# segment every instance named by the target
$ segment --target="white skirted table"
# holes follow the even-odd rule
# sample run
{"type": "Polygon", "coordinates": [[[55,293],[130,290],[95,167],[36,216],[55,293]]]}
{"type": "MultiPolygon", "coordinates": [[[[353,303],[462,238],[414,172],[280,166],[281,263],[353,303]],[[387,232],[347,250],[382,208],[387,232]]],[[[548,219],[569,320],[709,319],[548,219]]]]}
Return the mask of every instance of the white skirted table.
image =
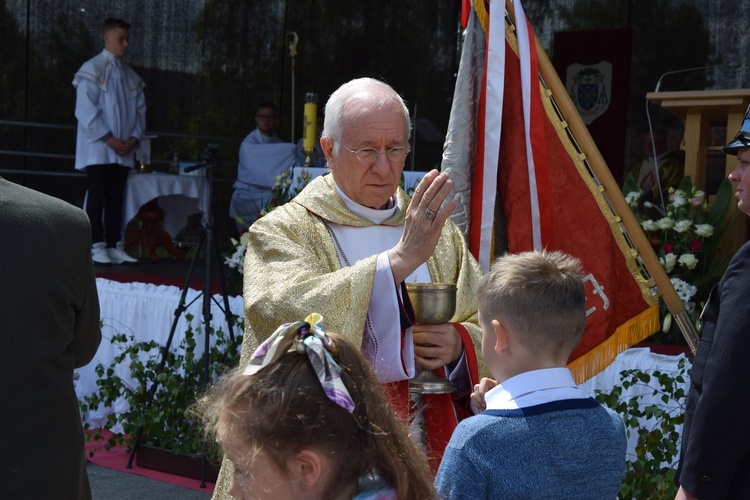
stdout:
{"type": "Polygon", "coordinates": [[[152,173],[131,173],[128,178],[125,195],[123,221],[125,226],[135,217],[141,207],[150,201],[156,199],[164,212],[163,228],[172,238],[176,237],[182,228],[186,225],[188,216],[199,212],[203,214],[204,218],[208,211],[209,195],[209,182],[204,176],[196,175],[174,175],[154,172],[152,173]]]}
{"type": "MultiPolygon", "coordinates": [[[[679,373],[678,363],[686,358],[684,354],[674,355],[655,354],[648,348],[630,348],[616,357],[613,363],[604,370],[581,385],[593,397],[598,390],[609,394],[615,385],[621,385],[620,373],[625,370],[637,369],[651,375],[655,370],[675,376],[679,373]]],[[[684,400],[678,403],[671,400],[665,404],[661,399],[661,394],[653,395],[654,389],[647,387],[642,384],[634,384],[627,389],[623,388],[620,400],[628,400],[639,395],[641,406],[654,404],[669,412],[679,412],[684,411],[684,400]]],[[[637,432],[632,432],[628,438],[627,457],[632,461],[635,457],[635,447],[638,437],[637,432]]],[[[687,359],[686,364],[687,371],[684,377],[683,389],[686,395],[689,389],[689,370],[691,363],[687,359]]],[[[654,418],[646,420],[639,419],[639,425],[644,426],[653,426],[655,422],[654,418]]],[[[683,425],[679,425],[676,429],[681,435],[683,425]]],[[[658,382],[652,379],[652,385],[658,386],[658,382]]],[[[662,464],[667,466],[672,464],[662,464]]]]}
{"type": "MultiPolygon", "coordinates": [[[[79,399],[97,390],[95,366],[100,363],[108,368],[119,351],[111,342],[112,336],[117,333],[123,333],[133,337],[136,342],[154,340],[164,345],[167,341],[182,290],[178,287],[134,282],[130,283],[123,283],[100,278],[96,278],[102,321],[102,340],[94,359],[87,365],[76,370],[75,390],[79,399]]],[[[202,309],[203,301],[199,298],[187,308],[178,321],[171,346],[174,350],[181,342],[188,327],[187,314],[192,315],[191,324],[193,331],[204,331],[202,323],[203,318],[202,309]]],[[[223,304],[222,295],[214,295],[211,303],[212,327],[226,332],[227,328],[224,314],[217,304],[223,304]]],[[[98,427],[104,423],[109,413],[122,411],[126,407],[123,401],[113,408],[101,408],[95,414],[83,415],[84,419],[93,427],[98,427]]],[[[229,297],[230,311],[242,318],[243,312],[243,301],[241,296],[229,297]]],[[[120,366],[116,371],[118,376],[128,383],[133,383],[127,368],[120,366]]],[[[201,292],[189,288],[186,297],[186,304],[190,304],[201,292]]],[[[196,348],[196,356],[201,356],[203,343],[199,338],[196,348]]],[[[235,331],[235,335],[242,333],[235,331]]]]}

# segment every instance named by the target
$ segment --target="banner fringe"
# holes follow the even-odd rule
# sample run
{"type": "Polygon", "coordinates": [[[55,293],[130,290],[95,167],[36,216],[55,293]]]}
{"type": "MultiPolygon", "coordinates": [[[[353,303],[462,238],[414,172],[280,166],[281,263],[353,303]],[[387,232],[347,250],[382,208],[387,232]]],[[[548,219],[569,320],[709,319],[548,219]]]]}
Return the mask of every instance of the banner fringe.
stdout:
{"type": "Polygon", "coordinates": [[[616,356],[633,345],[642,341],[647,338],[660,328],[659,307],[655,304],[617,328],[614,334],[597,346],[582,356],[567,365],[572,373],[577,384],[580,384],[602,371],[613,362],[616,356]]]}

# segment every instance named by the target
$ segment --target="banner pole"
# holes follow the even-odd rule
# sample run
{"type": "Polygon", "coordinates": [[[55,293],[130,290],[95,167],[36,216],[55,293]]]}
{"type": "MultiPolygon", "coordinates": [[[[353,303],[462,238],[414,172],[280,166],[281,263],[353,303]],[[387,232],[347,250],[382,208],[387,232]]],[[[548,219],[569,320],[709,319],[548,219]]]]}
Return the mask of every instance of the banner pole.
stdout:
{"type": "MultiPolygon", "coordinates": [[[[569,129],[584,154],[591,170],[600,184],[645,267],[668,308],[678,325],[691,351],[695,353],[698,341],[698,333],[674,287],[624,197],[620,187],[613,177],[569,95],[536,35],[534,33],[539,72],[545,84],[552,94],[552,98],[568,125],[569,129]]],[[[506,13],[515,25],[515,18],[512,0],[506,0],[506,13]]]]}

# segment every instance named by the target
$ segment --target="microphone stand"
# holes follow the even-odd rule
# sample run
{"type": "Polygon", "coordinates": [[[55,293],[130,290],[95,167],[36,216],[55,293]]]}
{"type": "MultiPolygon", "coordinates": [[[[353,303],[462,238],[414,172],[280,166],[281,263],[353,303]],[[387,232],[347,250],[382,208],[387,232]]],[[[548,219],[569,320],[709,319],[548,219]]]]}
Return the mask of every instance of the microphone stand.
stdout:
{"type": "MultiPolygon", "coordinates": [[[[655,148],[652,122],[650,113],[649,102],[650,101],[646,100],[646,112],[650,138],[651,142],[652,155],[653,165],[659,198],[661,203],[661,207],[656,207],[663,216],[666,212],[666,204],[663,196],[658,161],[655,148]]],[[[668,75],[703,70],[718,67],[723,65],[707,65],[709,66],[696,67],[665,72],[658,79],[654,92],[655,93],[659,92],[663,78],[668,75]]]]}
{"type": "MultiPolygon", "coordinates": [[[[204,329],[204,379],[206,388],[210,381],[210,354],[211,304],[213,300],[225,315],[232,352],[236,351],[235,341],[226,283],[218,240],[214,237],[213,224],[213,170],[219,166],[218,150],[210,146],[203,153],[203,162],[183,169],[186,174],[204,167],[207,173],[205,178],[208,183],[205,224],[204,230],[191,261],[187,277],[176,309],[168,338],[162,350],[162,357],[155,374],[163,372],[179,318],[186,309],[202,297],[202,309],[204,329]],[[186,297],[201,250],[204,249],[204,279],[202,285],[202,292],[186,305],[186,297]],[[223,306],[212,297],[211,290],[214,260],[218,267],[223,301],[223,306]]],[[[133,447],[130,454],[126,468],[132,468],[132,462],[143,437],[143,425],[137,430],[133,447]]],[[[201,488],[205,488],[206,484],[207,449],[204,441],[201,457],[201,488]]],[[[157,376],[149,389],[146,409],[150,408],[159,384],[157,376]]]]}

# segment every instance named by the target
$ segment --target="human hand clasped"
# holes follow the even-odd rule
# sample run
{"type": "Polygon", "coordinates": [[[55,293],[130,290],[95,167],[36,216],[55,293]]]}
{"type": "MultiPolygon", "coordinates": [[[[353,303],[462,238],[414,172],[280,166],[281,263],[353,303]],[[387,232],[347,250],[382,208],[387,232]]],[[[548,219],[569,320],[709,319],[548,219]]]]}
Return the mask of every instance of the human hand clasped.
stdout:
{"type": "Polygon", "coordinates": [[[449,323],[441,324],[416,324],[412,326],[415,357],[417,364],[424,369],[432,370],[440,368],[458,360],[463,352],[463,345],[459,334],[454,325],[449,323]]]}
{"type": "Polygon", "coordinates": [[[125,155],[131,153],[137,143],[136,139],[132,139],[125,141],[112,137],[106,141],[107,146],[114,151],[117,155],[125,155]]]}
{"type": "Polygon", "coordinates": [[[485,394],[490,390],[498,385],[497,381],[489,378],[482,378],[479,384],[475,384],[473,392],[470,397],[470,406],[474,413],[477,414],[485,410],[486,408],[485,394]]]}

